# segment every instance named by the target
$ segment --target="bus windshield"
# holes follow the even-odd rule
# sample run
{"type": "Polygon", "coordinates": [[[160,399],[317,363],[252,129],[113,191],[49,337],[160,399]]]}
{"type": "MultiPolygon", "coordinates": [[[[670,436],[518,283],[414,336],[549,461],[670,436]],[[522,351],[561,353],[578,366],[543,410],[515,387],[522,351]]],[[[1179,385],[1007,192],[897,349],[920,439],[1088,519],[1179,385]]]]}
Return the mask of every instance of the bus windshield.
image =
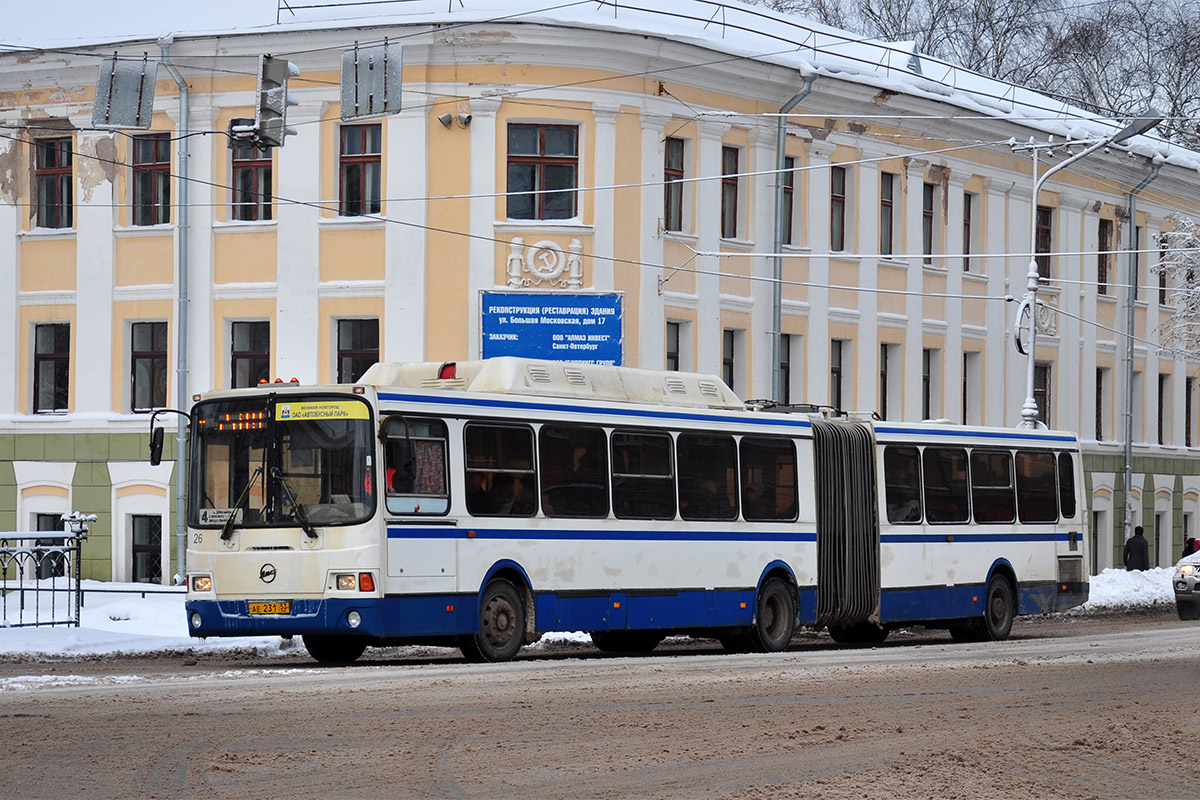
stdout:
{"type": "Polygon", "coordinates": [[[192,486],[189,520],[191,526],[221,528],[231,519],[236,527],[304,527],[359,523],[369,518],[374,510],[372,470],[373,439],[370,407],[359,398],[286,395],[205,402],[195,407],[192,446],[192,486]]]}

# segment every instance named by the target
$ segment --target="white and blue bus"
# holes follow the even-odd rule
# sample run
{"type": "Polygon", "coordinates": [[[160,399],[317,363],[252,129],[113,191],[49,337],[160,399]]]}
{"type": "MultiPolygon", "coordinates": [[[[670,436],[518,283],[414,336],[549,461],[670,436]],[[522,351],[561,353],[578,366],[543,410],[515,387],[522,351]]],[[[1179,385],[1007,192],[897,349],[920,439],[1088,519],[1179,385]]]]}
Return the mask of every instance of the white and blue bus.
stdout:
{"type": "Polygon", "coordinates": [[[197,396],[191,415],[186,608],[192,636],[301,635],[308,652],[319,661],[353,661],[368,647],[420,643],[458,646],[472,660],[504,661],[549,631],[587,631],[602,651],[649,652],[668,634],[715,638],[731,651],[778,651],[787,647],[798,624],[826,628],[837,642],[882,642],[891,627],[913,623],[949,629],[956,640],[1005,639],[1016,615],[1062,611],[1087,600],[1079,451],[1074,434],[1044,430],[963,427],[941,422],[895,423],[819,410],[746,404],[714,376],[507,358],[471,362],[374,365],[357,385],[314,387],[278,383],[197,396]]]}

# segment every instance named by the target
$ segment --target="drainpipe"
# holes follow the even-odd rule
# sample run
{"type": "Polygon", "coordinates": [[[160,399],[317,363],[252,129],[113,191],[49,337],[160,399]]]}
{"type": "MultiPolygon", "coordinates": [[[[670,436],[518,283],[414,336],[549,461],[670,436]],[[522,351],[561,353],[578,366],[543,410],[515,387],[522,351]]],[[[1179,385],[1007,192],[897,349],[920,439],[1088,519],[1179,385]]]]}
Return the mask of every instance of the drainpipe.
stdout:
{"type": "Polygon", "coordinates": [[[773,251],[774,252],[772,322],[772,399],[779,404],[784,398],[783,375],[781,367],[782,349],[781,311],[782,305],[782,242],[785,223],[783,216],[784,188],[782,174],[785,167],[787,114],[801,102],[810,92],[813,84],[818,76],[814,74],[805,74],[803,78],[803,89],[780,108],[777,123],[776,185],[775,189],[773,251]]]}
{"type": "Polygon", "coordinates": [[[1129,193],[1129,252],[1128,273],[1130,277],[1126,300],[1126,388],[1125,411],[1124,474],[1125,489],[1124,534],[1126,540],[1132,535],[1133,510],[1132,505],[1132,458],[1134,343],[1135,313],[1134,295],[1137,279],[1137,266],[1138,252],[1136,216],[1136,196],[1159,175],[1162,165],[1162,161],[1156,161],[1147,177],[1129,193]]]}
{"type": "MultiPolygon", "coordinates": [[[[158,39],[164,65],[179,88],[179,125],[177,145],[177,177],[175,181],[177,203],[176,232],[177,258],[177,303],[175,328],[177,344],[177,406],[186,407],[188,392],[187,382],[189,250],[188,196],[189,87],[179,71],[170,61],[169,48],[173,41],[172,34],[158,39]]],[[[174,583],[179,586],[184,582],[186,563],[186,477],[187,419],[179,415],[177,428],[176,489],[176,529],[177,551],[174,583]]]]}

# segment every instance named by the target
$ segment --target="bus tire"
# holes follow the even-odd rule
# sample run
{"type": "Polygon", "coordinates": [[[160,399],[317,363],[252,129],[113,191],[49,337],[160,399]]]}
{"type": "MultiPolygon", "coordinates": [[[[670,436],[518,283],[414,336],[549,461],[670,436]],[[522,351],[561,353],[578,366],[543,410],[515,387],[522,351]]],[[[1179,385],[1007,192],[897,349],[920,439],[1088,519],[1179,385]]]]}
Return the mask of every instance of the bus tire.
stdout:
{"type": "Polygon", "coordinates": [[[333,636],[306,634],[302,636],[303,644],[312,658],[321,663],[352,663],[360,657],[365,649],[366,643],[360,639],[342,636],[333,636]]]}
{"type": "Polygon", "coordinates": [[[778,577],[772,577],[765,581],[759,591],[756,600],[755,623],[751,626],[749,638],[750,649],[757,652],[778,652],[786,649],[790,643],[794,633],[796,616],[796,603],[788,584],[778,577]]]}
{"type": "Polygon", "coordinates": [[[511,660],[524,644],[526,613],[518,591],[508,579],[496,578],[487,583],[480,600],[479,631],[460,640],[460,648],[468,660],[476,662],[501,662],[511,660]]]}
{"type": "Polygon", "coordinates": [[[983,620],[984,640],[1001,641],[1008,638],[1014,620],[1016,607],[1013,587],[1007,578],[996,573],[988,582],[985,597],[983,620]]]}
{"type": "Polygon", "coordinates": [[[607,653],[648,653],[654,650],[665,636],[662,632],[653,630],[618,630],[616,631],[591,631],[590,635],[594,645],[600,650],[607,653]]]}

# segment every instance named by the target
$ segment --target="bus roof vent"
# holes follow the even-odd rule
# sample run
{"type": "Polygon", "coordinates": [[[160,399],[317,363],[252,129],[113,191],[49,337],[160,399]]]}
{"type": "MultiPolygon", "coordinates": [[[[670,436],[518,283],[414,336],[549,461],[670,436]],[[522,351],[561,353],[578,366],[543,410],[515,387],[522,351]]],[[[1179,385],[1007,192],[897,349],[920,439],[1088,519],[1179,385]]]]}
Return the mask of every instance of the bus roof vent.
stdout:
{"type": "Polygon", "coordinates": [[[707,397],[715,398],[719,398],[721,394],[715,382],[711,380],[700,378],[697,383],[701,394],[707,397]]]}
{"type": "Polygon", "coordinates": [[[549,370],[544,366],[540,364],[528,364],[527,375],[532,382],[539,383],[551,383],[552,379],[549,370]]]}
{"type": "Polygon", "coordinates": [[[687,391],[686,386],[683,380],[677,377],[666,377],[664,381],[665,387],[668,393],[675,394],[686,395],[687,391]]]}
{"type": "Polygon", "coordinates": [[[564,375],[569,385],[583,386],[588,384],[588,380],[582,370],[572,367],[564,367],[564,375]]]}

